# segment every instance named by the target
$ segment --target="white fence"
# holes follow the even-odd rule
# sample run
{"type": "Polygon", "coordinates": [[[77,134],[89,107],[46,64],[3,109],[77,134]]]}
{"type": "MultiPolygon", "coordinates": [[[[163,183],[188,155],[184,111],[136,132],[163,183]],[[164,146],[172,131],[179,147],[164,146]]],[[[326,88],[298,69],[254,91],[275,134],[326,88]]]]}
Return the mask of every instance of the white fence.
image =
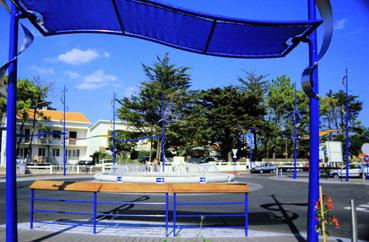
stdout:
{"type": "MultiPolygon", "coordinates": [[[[18,165],[17,168],[18,174],[63,174],[63,165],[38,165],[26,166],[18,165]]],[[[66,170],[67,174],[93,174],[97,172],[106,172],[112,169],[112,164],[99,164],[94,166],[84,165],[66,165],[66,170]]],[[[238,162],[209,162],[208,165],[215,165],[219,171],[246,171],[250,170],[250,165],[249,161],[238,162]]],[[[294,165],[291,161],[287,162],[273,162],[257,161],[252,162],[252,167],[258,166],[264,163],[270,163],[275,165],[278,167],[286,167],[294,165]]],[[[298,167],[304,166],[307,162],[298,161],[298,167]]],[[[172,163],[168,162],[166,164],[166,169],[171,169],[172,163]]],[[[173,164],[174,165],[178,164],[173,164]]]]}

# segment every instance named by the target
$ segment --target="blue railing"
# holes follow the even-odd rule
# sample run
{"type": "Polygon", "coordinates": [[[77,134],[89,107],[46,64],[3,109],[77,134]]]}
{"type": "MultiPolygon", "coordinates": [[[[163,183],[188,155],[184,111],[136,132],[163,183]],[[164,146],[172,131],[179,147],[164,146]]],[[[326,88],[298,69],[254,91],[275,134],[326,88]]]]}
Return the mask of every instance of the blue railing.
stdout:
{"type": "Polygon", "coordinates": [[[177,194],[173,192],[173,232],[174,238],[176,235],[176,229],[179,228],[200,228],[198,227],[205,228],[215,228],[213,227],[220,228],[243,228],[245,232],[245,236],[248,236],[248,193],[245,193],[244,200],[243,202],[177,202],[177,194]],[[245,222],[244,226],[227,226],[211,225],[203,226],[201,221],[201,224],[196,226],[192,225],[183,225],[185,224],[179,225],[177,223],[177,218],[192,218],[194,217],[199,217],[203,218],[210,217],[245,217],[245,222]],[[216,206],[225,205],[244,205],[244,213],[214,213],[208,214],[210,213],[182,214],[177,214],[177,207],[185,205],[190,206],[211,206],[218,205],[216,206]]]}
{"type": "MultiPolygon", "coordinates": [[[[93,194],[92,200],[64,199],[40,197],[35,197],[35,189],[31,189],[30,200],[30,228],[33,229],[34,222],[43,223],[45,222],[34,220],[34,213],[50,213],[70,215],[77,215],[90,216],[93,218],[89,221],[92,225],[93,233],[96,234],[97,230],[97,217],[104,217],[165,217],[165,232],[167,238],[169,235],[169,221],[170,217],[169,210],[169,197],[168,193],[165,193],[165,202],[158,202],[126,201],[119,202],[113,201],[98,201],[97,192],[92,192],[93,194]],[[104,213],[98,212],[97,209],[98,205],[158,205],[160,206],[165,205],[165,214],[141,214],[137,213],[131,214],[118,214],[110,212],[104,213]],[[35,201],[46,202],[62,202],[66,203],[89,204],[91,205],[91,212],[71,211],[63,211],[48,209],[35,209],[35,201]]],[[[171,226],[173,230],[173,236],[176,237],[176,229],[187,228],[200,228],[242,228],[245,232],[245,236],[248,236],[248,193],[244,193],[244,201],[240,202],[177,202],[177,193],[173,193],[173,222],[171,226]],[[210,217],[214,218],[233,217],[244,217],[246,223],[242,226],[229,225],[225,226],[215,225],[208,226],[196,225],[178,225],[177,218],[189,218],[192,217],[210,217]],[[244,213],[207,213],[181,214],[177,214],[177,206],[219,206],[242,205],[244,206],[244,213]]],[[[150,227],[153,225],[147,224],[144,225],[140,224],[131,224],[128,226],[134,226],[139,227],[146,226],[150,227]]],[[[75,221],[74,225],[81,226],[82,222],[75,221]]],[[[55,222],[48,222],[53,224],[55,222]]]]}

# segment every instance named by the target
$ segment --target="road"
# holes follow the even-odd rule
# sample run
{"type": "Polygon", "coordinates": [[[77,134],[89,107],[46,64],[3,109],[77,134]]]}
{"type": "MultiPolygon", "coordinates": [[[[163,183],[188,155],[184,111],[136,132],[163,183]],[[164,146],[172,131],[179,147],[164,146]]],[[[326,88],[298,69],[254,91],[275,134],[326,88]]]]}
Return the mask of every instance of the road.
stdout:
{"type": "MultiPolygon", "coordinates": [[[[274,175],[264,174],[247,174],[237,180],[251,184],[254,190],[250,192],[249,201],[249,217],[250,229],[264,231],[294,233],[298,239],[300,233],[306,233],[307,195],[308,183],[276,180],[272,179],[274,175]]],[[[369,240],[369,186],[363,185],[337,184],[324,184],[322,188],[332,196],[334,206],[333,213],[339,220],[342,226],[338,229],[329,228],[330,235],[350,238],[350,199],[353,198],[358,206],[357,218],[358,222],[359,239],[369,240]]],[[[116,207],[109,205],[99,205],[98,210],[102,212],[113,211],[117,213],[132,213],[163,214],[164,205],[133,205],[116,207]]],[[[29,181],[18,182],[18,222],[24,222],[29,221],[29,181]]],[[[159,195],[142,194],[138,195],[104,194],[99,196],[99,200],[110,201],[137,201],[164,202],[164,197],[159,195]]],[[[59,203],[37,202],[37,209],[50,209],[91,212],[91,206],[84,204],[73,204],[59,203]]],[[[220,193],[219,195],[185,196],[179,196],[180,201],[206,201],[210,200],[239,201],[243,198],[242,194],[225,195],[220,193]]],[[[69,192],[57,192],[43,191],[36,193],[36,197],[48,197],[66,199],[81,199],[92,200],[92,194],[69,192]]],[[[36,220],[48,221],[57,219],[86,218],[81,216],[39,213],[34,216],[36,220]]],[[[239,225],[243,224],[243,219],[231,217],[226,219],[217,219],[205,218],[204,224],[230,224],[239,225]]],[[[205,213],[221,209],[221,212],[232,213],[239,213],[243,211],[242,206],[233,205],[225,207],[205,207],[200,210],[205,213]]],[[[0,183],[0,224],[5,224],[5,183],[0,183]]],[[[186,214],[197,209],[190,206],[177,207],[181,213],[186,214]]],[[[191,219],[187,221],[199,225],[200,221],[191,219]]],[[[163,218],[153,218],[153,220],[163,221],[163,218]]],[[[138,219],[148,221],[147,217],[138,219]]]]}

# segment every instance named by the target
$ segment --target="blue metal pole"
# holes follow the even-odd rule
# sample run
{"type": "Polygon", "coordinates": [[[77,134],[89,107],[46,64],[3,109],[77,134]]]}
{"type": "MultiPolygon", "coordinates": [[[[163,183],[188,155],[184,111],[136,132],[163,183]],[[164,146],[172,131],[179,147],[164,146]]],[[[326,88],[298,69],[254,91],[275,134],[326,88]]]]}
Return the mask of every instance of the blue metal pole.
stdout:
{"type": "MultiPolygon", "coordinates": [[[[250,140],[250,168],[254,167],[252,166],[253,158],[252,145],[253,147],[253,140],[250,140]]],[[[251,135],[250,137],[252,137],[253,133],[253,129],[250,129],[251,135]]]]}
{"type": "Polygon", "coordinates": [[[349,112],[348,93],[348,70],[346,67],[345,84],[346,93],[345,106],[346,112],[345,119],[346,125],[345,129],[346,141],[345,147],[346,157],[346,182],[350,181],[349,180],[349,142],[349,112]]]}
{"type": "Polygon", "coordinates": [[[93,233],[96,234],[96,230],[97,222],[96,217],[97,219],[97,192],[94,192],[93,199],[93,233]]]}
{"type": "Polygon", "coordinates": [[[296,179],[297,177],[297,117],[296,119],[297,105],[296,88],[296,83],[295,81],[294,88],[294,103],[293,120],[294,127],[293,134],[293,140],[294,150],[293,154],[294,162],[294,166],[293,179],[296,179]]]}
{"type": "Polygon", "coordinates": [[[116,159],[116,143],[115,145],[116,139],[115,122],[116,114],[116,110],[115,103],[116,95],[114,91],[113,96],[113,121],[112,142],[112,152],[113,166],[115,169],[116,159]]]}
{"type": "Polygon", "coordinates": [[[165,170],[165,116],[165,109],[164,98],[164,94],[162,94],[162,98],[161,102],[162,106],[162,122],[161,139],[161,152],[162,168],[163,173],[165,170]]]}
{"type": "MultiPolygon", "coordinates": [[[[14,60],[10,65],[8,71],[8,85],[7,108],[6,143],[6,215],[6,242],[18,241],[17,230],[17,197],[16,174],[16,109],[17,87],[17,60],[14,60]]],[[[17,55],[18,43],[18,10],[12,2],[11,5],[10,31],[9,46],[9,60],[13,59],[17,55]]]]}
{"type": "Polygon", "coordinates": [[[33,229],[33,223],[34,207],[34,189],[31,189],[30,194],[30,229],[33,229]]]}
{"type": "Polygon", "coordinates": [[[176,193],[173,193],[173,237],[176,237],[176,202],[177,204],[176,197],[176,193]]]}
{"type": "Polygon", "coordinates": [[[245,196],[245,200],[244,204],[245,208],[245,236],[248,236],[248,194],[246,191],[245,196]]]}
{"type": "Polygon", "coordinates": [[[168,237],[168,230],[169,214],[169,198],[168,193],[166,193],[165,202],[166,209],[165,212],[165,223],[166,237],[168,237]]]}
{"type": "Polygon", "coordinates": [[[63,175],[66,176],[66,165],[67,161],[66,156],[67,155],[66,148],[66,114],[66,87],[64,84],[63,95],[63,135],[64,139],[63,140],[63,175]]]}
{"type": "MultiPolygon", "coordinates": [[[[310,154],[309,177],[308,209],[307,230],[307,240],[310,242],[318,242],[318,234],[316,231],[316,226],[317,222],[316,217],[315,205],[318,200],[319,194],[319,97],[310,97],[309,101],[310,111],[310,154]]],[[[309,65],[312,66],[318,61],[317,52],[317,33],[315,30],[309,37],[309,65]]],[[[308,16],[309,20],[316,20],[316,8],[314,0],[308,0],[308,16]]],[[[313,91],[317,94],[319,94],[319,90],[318,85],[319,85],[318,76],[318,67],[316,67],[312,74],[312,80],[313,91]]]]}

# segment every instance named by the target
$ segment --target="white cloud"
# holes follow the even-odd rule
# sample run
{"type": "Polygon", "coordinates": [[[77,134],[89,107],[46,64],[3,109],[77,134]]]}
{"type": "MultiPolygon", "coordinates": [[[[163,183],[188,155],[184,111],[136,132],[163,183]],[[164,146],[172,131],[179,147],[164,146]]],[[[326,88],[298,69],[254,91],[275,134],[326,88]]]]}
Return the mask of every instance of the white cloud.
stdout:
{"type": "Polygon", "coordinates": [[[135,86],[132,86],[124,88],[124,96],[126,97],[130,97],[136,94],[137,94],[138,90],[139,89],[135,86]]]}
{"type": "Polygon", "coordinates": [[[65,63],[73,65],[82,65],[92,61],[100,57],[104,57],[106,58],[111,57],[109,53],[104,51],[102,52],[101,53],[93,49],[82,50],[80,49],[75,48],[63,54],[61,54],[57,56],[57,60],[58,60],[65,63]]]}
{"type": "Polygon", "coordinates": [[[83,82],[78,85],[77,88],[81,90],[88,90],[101,88],[110,85],[115,85],[117,80],[117,77],[113,75],[109,75],[104,73],[104,71],[100,69],[101,70],[96,70],[92,73],[88,75],[83,78],[83,82]]]}
{"type": "Polygon", "coordinates": [[[54,69],[52,68],[46,68],[40,67],[33,65],[31,67],[30,65],[30,70],[35,73],[41,75],[50,75],[54,74],[54,69]]]}
{"type": "Polygon", "coordinates": [[[348,19],[346,18],[341,18],[343,19],[339,19],[335,22],[334,29],[337,30],[341,30],[345,28],[348,22],[348,19]]]}
{"type": "Polygon", "coordinates": [[[82,77],[79,73],[70,71],[65,71],[64,74],[65,75],[69,77],[71,79],[80,79],[82,77]]]}

